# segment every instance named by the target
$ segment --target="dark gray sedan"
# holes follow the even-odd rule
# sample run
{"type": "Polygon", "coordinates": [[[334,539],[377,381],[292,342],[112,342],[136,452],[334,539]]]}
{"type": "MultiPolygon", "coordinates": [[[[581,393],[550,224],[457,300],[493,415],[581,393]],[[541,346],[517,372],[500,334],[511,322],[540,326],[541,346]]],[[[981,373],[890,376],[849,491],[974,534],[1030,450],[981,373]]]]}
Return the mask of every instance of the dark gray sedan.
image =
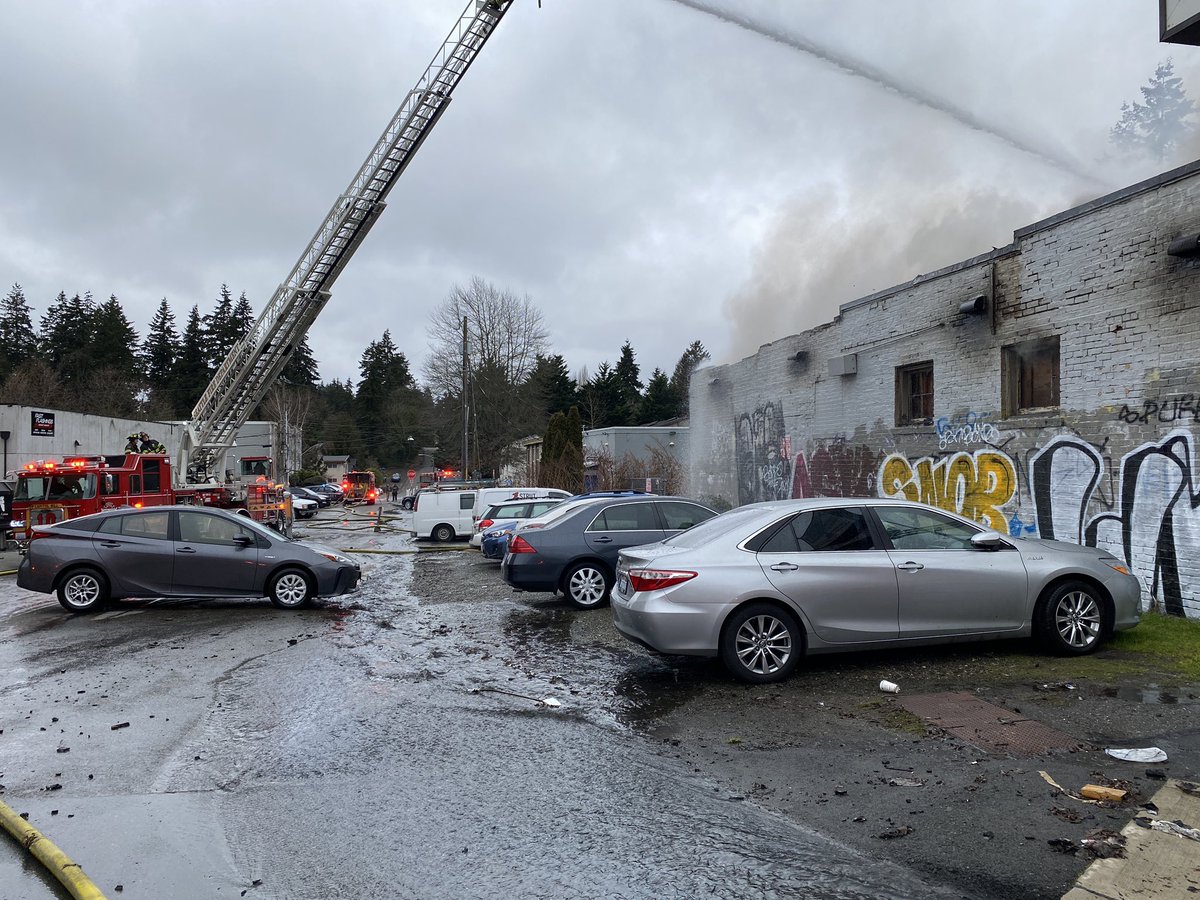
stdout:
{"type": "Polygon", "coordinates": [[[715,511],[685,498],[643,496],[566,501],[547,515],[548,521],[531,520],[514,531],[501,567],[504,579],[517,590],[539,592],[562,592],[570,604],[581,609],[595,608],[606,602],[613,584],[617,553],[624,548],[657,542],[715,516],[715,511]]]}
{"type": "Polygon", "coordinates": [[[775,682],[788,676],[804,654],[1035,635],[1052,651],[1064,654],[1092,653],[1114,630],[1133,628],[1139,620],[1141,583],[1120,560],[1105,550],[1048,540],[1014,538],[991,531],[970,520],[921,504],[879,499],[811,499],[754,504],[735,509],[660,544],[621,551],[612,598],[615,626],[628,638],[661,653],[720,657],[734,675],[751,682],[775,682]]]}
{"type": "Polygon", "coordinates": [[[170,506],[141,509],[118,509],[38,527],[16,575],[19,588],[57,594],[60,604],[70,612],[83,613],[100,610],[110,598],[139,597],[182,597],[267,596],[275,606],[289,610],[304,606],[317,596],[334,596],[357,590],[361,569],[353,560],[331,548],[294,541],[243,516],[215,509],[190,506],[170,506]]]}

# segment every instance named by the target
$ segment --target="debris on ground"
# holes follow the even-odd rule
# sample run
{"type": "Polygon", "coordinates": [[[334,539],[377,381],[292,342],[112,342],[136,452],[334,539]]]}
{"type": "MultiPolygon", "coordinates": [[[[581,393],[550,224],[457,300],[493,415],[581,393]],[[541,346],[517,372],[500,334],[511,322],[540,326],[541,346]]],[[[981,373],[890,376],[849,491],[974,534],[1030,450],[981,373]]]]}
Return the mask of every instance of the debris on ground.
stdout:
{"type": "Polygon", "coordinates": [[[925,782],[920,779],[892,777],[887,779],[886,783],[890,786],[897,787],[917,787],[924,786],[925,782]]]}
{"type": "Polygon", "coordinates": [[[505,695],[527,700],[539,705],[550,708],[558,708],[562,705],[560,701],[552,696],[548,696],[543,698],[531,696],[492,687],[471,688],[469,693],[482,693],[486,692],[503,694],[505,695]]]}
{"type": "Polygon", "coordinates": [[[1081,822],[1084,816],[1077,811],[1069,808],[1053,806],[1051,810],[1052,814],[1065,821],[1074,824],[1081,822]]]}
{"type": "Polygon", "coordinates": [[[1081,849],[1090,856],[1097,859],[1122,858],[1126,857],[1125,844],[1126,840],[1124,836],[1116,832],[1104,829],[1097,829],[1088,833],[1080,842],[1081,849]]]}
{"type": "Polygon", "coordinates": [[[881,680],[879,687],[880,691],[894,694],[900,692],[900,689],[898,685],[888,680],[881,680]]]}
{"type": "Polygon", "coordinates": [[[1077,688],[1075,684],[1070,682],[1053,682],[1051,683],[1045,683],[1038,685],[1034,685],[1035,690],[1044,692],[1055,691],[1075,691],[1077,688]]]}
{"type": "Polygon", "coordinates": [[[906,836],[910,834],[914,831],[913,827],[909,825],[904,825],[876,835],[877,838],[887,840],[894,839],[906,836]]]}
{"type": "Polygon", "coordinates": [[[1167,761],[1167,754],[1161,749],[1157,747],[1149,747],[1147,748],[1121,749],[1109,748],[1104,750],[1105,754],[1113,758],[1125,761],[1144,763],[1159,763],[1167,761]]]}
{"type": "Polygon", "coordinates": [[[1173,834],[1191,840],[1200,841],[1200,829],[1194,828],[1179,820],[1170,821],[1145,817],[1136,817],[1133,822],[1141,827],[1169,834],[1173,834]]]}
{"type": "Polygon", "coordinates": [[[1093,784],[1086,784],[1080,790],[1080,795],[1084,798],[1098,801],[1119,802],[1123,801],[1128,792],[1124,790],[1093,784]]]}

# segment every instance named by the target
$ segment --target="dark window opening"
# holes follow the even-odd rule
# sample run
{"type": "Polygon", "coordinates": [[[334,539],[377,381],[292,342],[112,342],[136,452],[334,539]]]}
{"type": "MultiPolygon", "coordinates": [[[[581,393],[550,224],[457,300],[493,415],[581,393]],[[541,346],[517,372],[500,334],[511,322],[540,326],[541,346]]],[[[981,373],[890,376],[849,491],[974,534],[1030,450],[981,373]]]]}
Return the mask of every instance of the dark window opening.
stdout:
{"type": "Polygon", "coordinates": [[[1002,376],[1004,415],[1010,415],[1026,411],[1058,407],[1060,403],[1060,345],[1058,335],[1053,337],[1028,341],[1004,347],[1002,351],[1002,376]]]}
{"type": "Polygon", "coordinates": [[[896,368],[896,425],[932,424],[934,407],[934,382],[933,363],[931,361],[896,368]]]}

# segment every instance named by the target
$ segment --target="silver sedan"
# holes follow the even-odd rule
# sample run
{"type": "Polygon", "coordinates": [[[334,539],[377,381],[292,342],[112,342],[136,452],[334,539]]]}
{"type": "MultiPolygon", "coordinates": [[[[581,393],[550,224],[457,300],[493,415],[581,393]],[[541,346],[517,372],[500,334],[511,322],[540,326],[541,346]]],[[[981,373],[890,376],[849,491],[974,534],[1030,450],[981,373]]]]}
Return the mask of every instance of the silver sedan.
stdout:
{"type": "Polygon", "coordinates": [[[826,498],[760,503],[734,509],[665,541],[621,551],[611,601],[616,628],[629,639],[660,653],[720,657],[734,675],[749,682],[776,682],[789,676],[804,654],[1036,635],[1054,653],[1075,655],[1093,652],[1113,631],[1135,627],[1140,617],[1140,583],[1122,562],[1104,550],[1055,541],[1011,538],[939,509],[906,501],[826,498]]]}

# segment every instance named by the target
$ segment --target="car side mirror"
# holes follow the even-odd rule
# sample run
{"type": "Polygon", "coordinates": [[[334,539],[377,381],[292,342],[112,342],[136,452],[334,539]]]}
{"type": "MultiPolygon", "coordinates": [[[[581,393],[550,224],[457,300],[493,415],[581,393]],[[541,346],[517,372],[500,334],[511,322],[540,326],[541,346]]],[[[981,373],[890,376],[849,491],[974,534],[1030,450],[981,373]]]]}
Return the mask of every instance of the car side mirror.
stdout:
{"type": "Polygon", "coordinates": [[[234,544],[243,547],[253,546],[256,543],[255,539],[247,535],[238,534],[234,536],[232,540],[234,544]]]}
{"type": "Polygon", "coordinates": [[[988,530],[973,535],[970,540],[973,549],[990,550],[995,550],[1008,546],[999,533],[993,530],[988,530]]]}

